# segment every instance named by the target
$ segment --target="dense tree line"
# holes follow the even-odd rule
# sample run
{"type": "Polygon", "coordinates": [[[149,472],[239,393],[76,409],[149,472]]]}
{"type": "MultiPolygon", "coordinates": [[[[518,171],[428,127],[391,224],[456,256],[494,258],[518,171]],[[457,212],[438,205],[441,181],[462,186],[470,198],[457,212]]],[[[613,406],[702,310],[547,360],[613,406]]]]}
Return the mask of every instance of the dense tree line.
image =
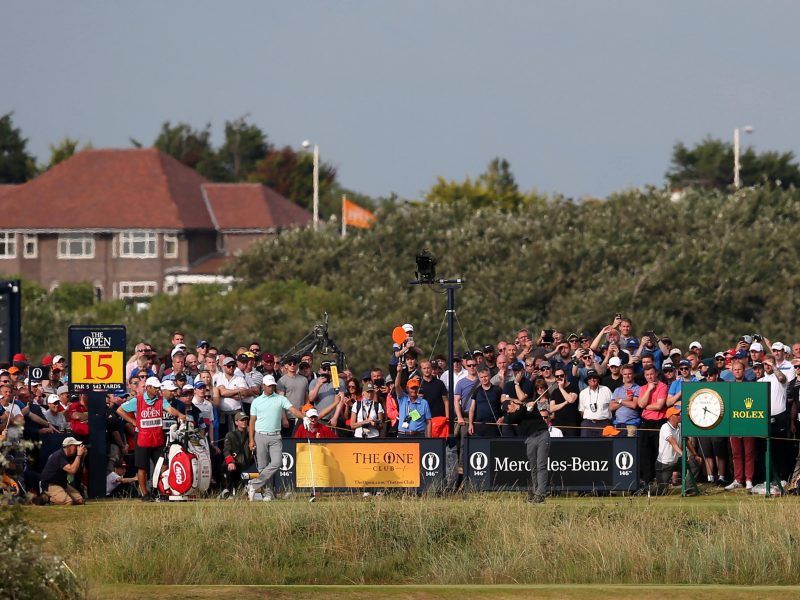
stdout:
{"type": "MultiPolygon", "coordinates": [[[[387,203],[380,208],[377,226],[342,238],[336,228],[285,231],[237,259],[230,269],[239,281],[228,294],[200,285],[174,298],[156,297],[143,312],[122,301],[95,303],[88,287],[78,301],[62,301],[62,288],[49,295],[26,285],[25,338],[34,354],[47,349],[63,350],[68,322],[117,322],[129,325],[129,340],[146,339],[163,346],[174,328],[184,329],[191,340],[202,337],[224,347],[259,337],[263,346],[281,353],[312,327],[326,310],[331,316],[331,332],[358,369],[387,362],[392,327],[409,320],[417,327],[419,344],[430,353],[444,316],[445,297],[428,288],[407,285],[414,277],[416,252],[425,247],[438,257],[438,275],[465,278],[464,288],[457,294],[458,350],[510,336],[518,327],[598,330],[618,310],[632,317],[637,328],[652,327],[659,334],[670,334],[679,346],[699,337],[710,348],[730,346],[737,336],[755,331],[785,341],[800,339],[800,327],[796,239],[800,238],[800,192],[758,186],[730,194],[713,190],[688,192],[680,202],[671,202],[667,190],[626,191],[603,201],[574,202],[559,198],[541,199],[534,208],[525,203],[511,208],[492,206],[474,208],[467,202],[387,203]]],[[[445,352],[444,329],[435,351],[445,352]]]]}

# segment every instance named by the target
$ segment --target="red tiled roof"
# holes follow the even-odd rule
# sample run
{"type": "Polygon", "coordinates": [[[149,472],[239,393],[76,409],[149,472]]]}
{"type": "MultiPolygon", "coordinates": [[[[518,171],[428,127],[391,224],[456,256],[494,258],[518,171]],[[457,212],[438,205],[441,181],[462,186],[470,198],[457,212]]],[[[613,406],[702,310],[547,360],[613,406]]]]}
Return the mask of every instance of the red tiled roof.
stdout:
{"type": "Polygon", "coordinates": [[[210,255],[200,259],[188,270],[188,273],[197,275],[218,274],[223,266],[232,258],[231,256],[215,255],[210,255]]]}
{"type": "Polygon", "coordinates": [[[1,197],[7,194],[13,190],[19,187],[19,185],[15,184],[0,184],[0,197],[1,197]]]}
{"type": "Polygon", "coordinates": [[[207,183],[202,186],[220,230],[250,229],[261,230],[287,227],[293,225],[306,225],[312,221],[311,213],[268,187],[260,184],[225,184],[207,183]]]}
{"type": "Polygon", "coordinates": [[[11,193],[0,194],[0,210],[6,217],[4,228],[13,229],[214,229],[213,224],[204,203],[200,187],[208,181],[195,171],[156,149],[126,149],[84,150],[25,184],[19,186],[11,193]]]}

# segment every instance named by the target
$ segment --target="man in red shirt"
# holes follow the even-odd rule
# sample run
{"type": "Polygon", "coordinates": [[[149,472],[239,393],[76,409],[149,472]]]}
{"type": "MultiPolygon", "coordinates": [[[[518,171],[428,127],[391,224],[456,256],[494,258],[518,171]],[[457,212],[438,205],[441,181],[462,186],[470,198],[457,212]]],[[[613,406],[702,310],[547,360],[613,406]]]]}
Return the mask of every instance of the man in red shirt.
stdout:
{"type": "Polygon", "coordinates": [[[316,439],[335,438],[337,437],[333,430],[319,421],[318,410],[311,408],[305,412],[305,417],[302,422],[295,431],[294,437],[303,439],[307,438],[316,439]]]}
{"type": "Polygon", "coordinates": [[[640,388],[638,402],[639,407],[642,411],[641,416],[642,420],[640,435],[641,441],[640,470],[641,478],[647,486],[655,476],[654,466],[658,450],[660,428],[666,421],[666,401],[669,387],[658,379],[658,370],[652,365],[648,365],[644,370],[645,385],[640,388]]]}
{"type": "Polygon", "coordinates": [[[69,422],[70,427],[75,437],[84,442],[88,441],[89,428],[88,421],[88,394],[80,394],[77,400],[70,403],[66,412],[66,416],[69,422]]]}

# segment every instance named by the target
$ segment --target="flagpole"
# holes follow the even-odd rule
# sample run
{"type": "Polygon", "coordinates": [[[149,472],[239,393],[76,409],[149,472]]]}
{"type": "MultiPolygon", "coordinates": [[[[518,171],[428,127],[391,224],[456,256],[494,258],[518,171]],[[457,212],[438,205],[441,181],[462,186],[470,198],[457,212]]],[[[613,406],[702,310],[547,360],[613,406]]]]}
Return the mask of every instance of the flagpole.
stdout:
{"type": "Polygon", "coordinates": [[[346,197],[344,194],[342,197],[342,212],[341,210],[342,217],[341,222],[342,220],[342,226],[341,235],[343,239],[346,235],[346,231],[345,208],[345,203],[346,197]]]}

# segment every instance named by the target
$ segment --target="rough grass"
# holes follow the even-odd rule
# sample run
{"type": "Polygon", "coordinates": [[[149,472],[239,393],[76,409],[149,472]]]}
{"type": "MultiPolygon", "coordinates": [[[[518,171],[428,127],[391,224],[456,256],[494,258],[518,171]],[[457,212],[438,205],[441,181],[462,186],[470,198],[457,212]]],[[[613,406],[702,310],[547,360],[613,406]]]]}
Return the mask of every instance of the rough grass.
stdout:
{"type": "Polygon", "coordinates": [[[766,499],[738,495],[691,499],[669,498],[575,498],[550,500],[543,506],[526,504],[521,494],[481,495],[459,498],[327,498],[311,505],[303,499],[260,503],[210,501],[177,505],[133,502],[105,502],[70,508],[30,507],[30,517],[51,534],[72,567],[95,584],[503,584],[691,584],[792,585],[800,583],[800,521],[796,517],[800,505],[796,498],[766,499]]]}

